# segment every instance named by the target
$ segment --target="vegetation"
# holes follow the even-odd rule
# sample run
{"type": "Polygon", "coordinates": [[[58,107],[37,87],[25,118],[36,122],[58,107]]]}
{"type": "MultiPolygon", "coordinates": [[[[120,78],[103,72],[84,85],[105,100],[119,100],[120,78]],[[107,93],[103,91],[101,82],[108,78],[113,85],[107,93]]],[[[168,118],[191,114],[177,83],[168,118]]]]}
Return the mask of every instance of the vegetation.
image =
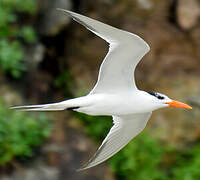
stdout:
{"type": "Polygon", "coordinates": [[[36,12],[36,6],[34,0],[1,0],[0,3],[0,66],[3,71],[6,72],[10,73],[14,78],[16,78],[20,77],[21,73],[26,69],[25,66],[23,62],[24,52],[24,44],[27,43],[33,43],[37,40],[36,39],[35,33],[32,27],[28,25],[22,25],[21,21],[17,15],[17,14],[22,13],[32,14],[36,12]]]}
{"type": "Polygon", "coordinates": [[[166,175],[165,171],[158,167],[161,165],[163,156],[166,149],[166,147],[163,148],[163,147],[158,144],[157,140],[149,137],[147,133],[142,133],[142,135],[140,135],[133,140],[136,140],[128,144],[128,146],[124,149],[117,155],[110,160],[111,167],[116,174],[117,174],[119,178],[124,179],[130,180],[131,179],[141,180],[148,180],[165,179],[166,175]]]}
{"type": "Polygon", "coordinates": [[[29,114],[25,113],[8,110],[8,107],[4,107],[6,106],[1,103],[0,104],[0,158],[0,164],[1,166],[11,162],[14,158],[24,159],[24,158],[33,156],[34,152],[34,148],[42,144],[44,141],[49,135],[51,130],[51,126],[45,114],[39,114],[38,116],[34,117],[29,114]]]}
{"type": "Polygon", "coordinates": [[[75,84],[69,71],[63,71],[65,72],[61,72],[57,78],[56,78],[54,83],[56,88],[62,89],[62,90],[67,98],[72,98],[73,96],[71,92],[74,87],[75,89],[75,84]]]}

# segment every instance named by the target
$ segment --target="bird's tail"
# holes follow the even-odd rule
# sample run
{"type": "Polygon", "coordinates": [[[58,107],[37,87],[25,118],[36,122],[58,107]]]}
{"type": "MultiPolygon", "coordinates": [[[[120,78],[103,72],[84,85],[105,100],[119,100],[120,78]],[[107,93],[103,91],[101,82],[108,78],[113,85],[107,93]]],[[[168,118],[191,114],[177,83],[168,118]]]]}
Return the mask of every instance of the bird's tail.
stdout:
{"type": "Polygon", "coordinates": [[[9,109],[12,109],[22,111],[55,111],[64,110],[64,107],[59,105],[59,103],[51,103],[53,104],[49,104],[33,105],[17,106],[12,107],[9,109]]]}
{"type": "Polygon", "coordinates": [[[64,101],[61,102],[48,104],[34,105],[15,106],[10,108],[11,109],[22,111],[58,111],[70,109],[74,109],[79,107],[79,103],[77,103],[76,99],[73,99],[64,101]]]}

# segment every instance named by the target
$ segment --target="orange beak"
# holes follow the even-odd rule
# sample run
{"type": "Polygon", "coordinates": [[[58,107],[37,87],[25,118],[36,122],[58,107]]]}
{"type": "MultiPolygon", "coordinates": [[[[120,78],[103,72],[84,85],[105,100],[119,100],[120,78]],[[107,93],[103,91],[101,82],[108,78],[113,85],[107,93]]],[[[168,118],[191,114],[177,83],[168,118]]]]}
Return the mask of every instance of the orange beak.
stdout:
{"type": "Polygon", "coordinates": [[[172,102],[168,102],[164,103],[169,105],[169,107],[183,108],[188,109],[192,109],[192,107],[188,105],[178,101],[172,100],[172,102]]]}

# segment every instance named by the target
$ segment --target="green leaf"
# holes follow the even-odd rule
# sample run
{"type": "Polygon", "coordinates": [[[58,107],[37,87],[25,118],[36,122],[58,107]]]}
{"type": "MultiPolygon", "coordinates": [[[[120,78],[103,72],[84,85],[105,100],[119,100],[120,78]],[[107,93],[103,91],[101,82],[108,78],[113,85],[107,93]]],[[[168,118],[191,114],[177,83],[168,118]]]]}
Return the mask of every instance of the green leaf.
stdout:
{"type": "Polygon", "coordinates": [[[45,114],[40,114],[34,117],[29,114],[25,113],[8,110],[8,109],[1,101],[0,103],[0,158],[0,165],[4,165],[12,161],[12,159],[17,158],[23,159],[25,157],[30,157],[34,155],[34,148],[41,145],[50,134],[51,130],[51,124],[45,114]]]}
{"type": "Polygon", "coordinates": [[[35,32],[31,27],[25,26],[23,27],[22,28],[19,32],[19,36],[20,36],[26,41],[24,42],[31,43],[35,43],[36,41],[36,37],[35,32]]]}
{"type": "Polygon", "coordinates": [[[3,72],[9,73],[15,78],[19,78],[24,70],[26,69],[23,61],[24,55],[25,44],[23,43],[35,43],[37,39],[35,33],[34,29],[30,26],[19,23],[19,19],[20,13],[34,14],[35,13],[37,9],[36,4],[34,0],[0,0],[0,68],[1,68],[3,72]]]}

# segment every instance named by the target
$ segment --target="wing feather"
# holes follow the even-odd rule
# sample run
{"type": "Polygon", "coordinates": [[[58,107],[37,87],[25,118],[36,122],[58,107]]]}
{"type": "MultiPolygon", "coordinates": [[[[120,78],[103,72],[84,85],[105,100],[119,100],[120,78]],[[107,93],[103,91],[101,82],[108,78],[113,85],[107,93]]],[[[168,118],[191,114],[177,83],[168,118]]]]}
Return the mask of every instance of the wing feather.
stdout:
{"type": "Polygon", "coordinates": [[[143,39],[136,35],[126,31],[121,30],[93,19],[67,10],[58,9],[62,11],[67,15],[71,17],[76,21],[84,26],[89,30],[109,43],[109,50],[101,65],[99,74],[97,82],[95,86],[90,93],[96,93],[113,92],[132,89],[133,90],[137,89],[134,79],[133,73],[136,66],[143,56],[150,50],[149,46],[143,39]]]}
{"type": "Polygon", "coordinates": [[[84,170],[90,168],[99,164],[106,160],[119,151],[132,139],[143,130],[146,125],[147,122],[151,115],[151,113],[145,113],[143,114],[136,114],[120,116],[113,116],[114,125],[113,126],[110,130],[108,134],[97,151],[94,156],[90,159],[88,163],[83,166],[80,170],[84,170]]]}

